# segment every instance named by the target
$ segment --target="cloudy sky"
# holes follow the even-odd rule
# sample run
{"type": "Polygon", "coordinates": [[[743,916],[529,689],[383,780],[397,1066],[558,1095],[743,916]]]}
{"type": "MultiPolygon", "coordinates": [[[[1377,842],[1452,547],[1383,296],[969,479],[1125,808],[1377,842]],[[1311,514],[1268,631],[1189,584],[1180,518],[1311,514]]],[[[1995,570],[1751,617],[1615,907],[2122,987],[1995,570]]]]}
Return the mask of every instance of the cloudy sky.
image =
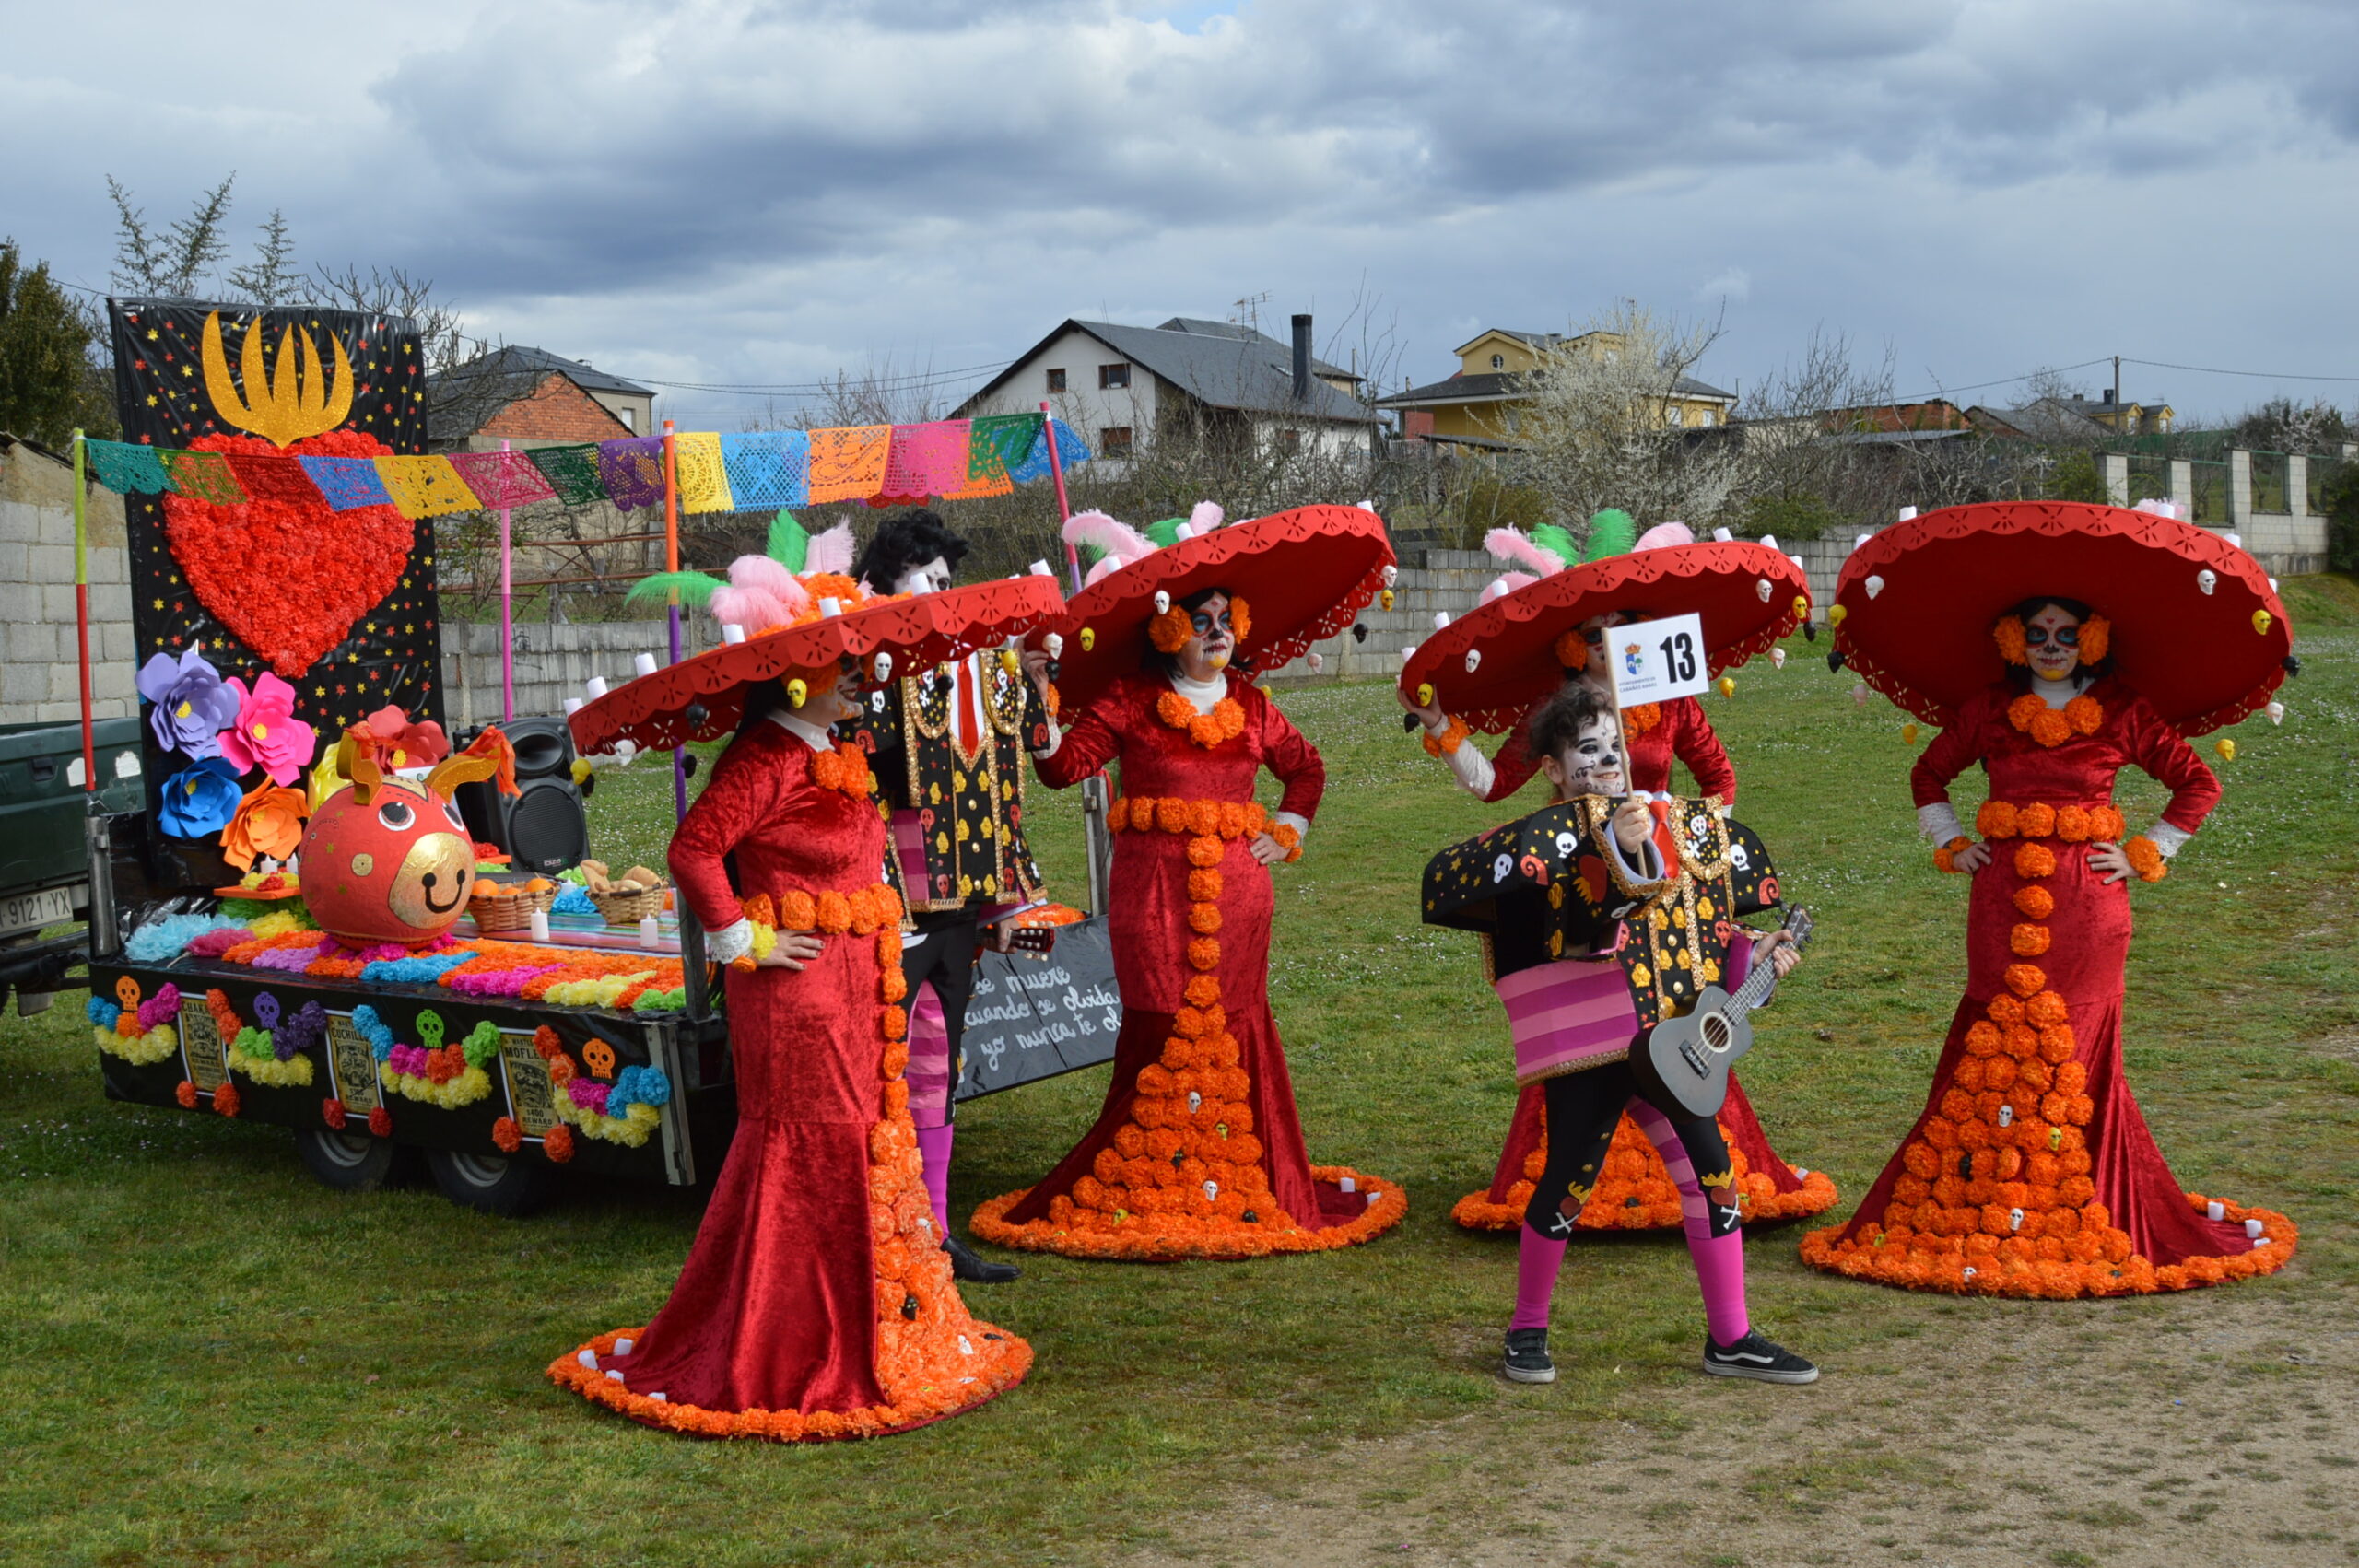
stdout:
{"type": "MultiPolygon", "coordinates": [[[[1448,374],[1452,347],[1487,325],[1562,330],[1622,298],[1726,323],[1700,374],[1722,385],[1755,383],[1817,327],[1848,333],[1866,362],[1890,353],[1898,391],[2008,402],[2006,379],[2113,355],[2171,364],[2125,367],[2129,396],[2170,398],[2184,415],[2231,413],[2271,394],[2359,403],[2359,8],[2343,0],[1688,0],[1677,6],[1489,0],[1261,0],[1177,6],[1148,0],[409,0],[398,6],[0,0],[0,227],[72,281],[104,289],[113,252],[109,172],[161,220],[234,169],[240,247],[270,207],[284,209],[303,260],[401,265],[429,275],[480,331],[662,382],[798,385],[842,369],[940,372],[952,398],[1070,314],[1151,324],[1175,313],[1223,317],[1254,295],[1265,327],[1311,310],[1329,358],[1375,353],[1400,381],[1448,374]]],[[[676,390],[658,405],[690,427],[738,427],[764,399],[676,390]]],[[[2067,374],[2095,392],[2109,365],[2067,374]]]]}

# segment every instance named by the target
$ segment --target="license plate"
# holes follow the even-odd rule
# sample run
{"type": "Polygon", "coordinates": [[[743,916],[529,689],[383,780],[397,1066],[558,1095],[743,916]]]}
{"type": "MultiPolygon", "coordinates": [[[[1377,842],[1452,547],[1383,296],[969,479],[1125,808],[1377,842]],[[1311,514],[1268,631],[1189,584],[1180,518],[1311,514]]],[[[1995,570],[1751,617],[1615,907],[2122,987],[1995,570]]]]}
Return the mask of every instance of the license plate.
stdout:
{"type": "Polygon", "coordinates": [[[0,934],[8,934],[73,920],[76,909],[88,899],[88,884],[74,885],[0,897],[0,934]]]}

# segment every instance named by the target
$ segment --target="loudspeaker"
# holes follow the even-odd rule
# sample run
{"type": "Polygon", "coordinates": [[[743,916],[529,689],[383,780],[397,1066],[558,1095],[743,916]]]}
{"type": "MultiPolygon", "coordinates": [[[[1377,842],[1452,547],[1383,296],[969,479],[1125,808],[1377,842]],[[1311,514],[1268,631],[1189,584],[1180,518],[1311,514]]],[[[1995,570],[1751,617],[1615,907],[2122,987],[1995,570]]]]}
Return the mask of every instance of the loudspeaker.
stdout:
{"type": "Polygon", "coordinates": [[[494,780],[460,785],[454,799],[472,836],[510,854],[514,869],[550,873],[577,864],[590,853],[583,794],[571,778],[575,755],[568,725],[562,718],[520,719],[499,726],[515,750],[518,796],[500,795],[494,780]]]}

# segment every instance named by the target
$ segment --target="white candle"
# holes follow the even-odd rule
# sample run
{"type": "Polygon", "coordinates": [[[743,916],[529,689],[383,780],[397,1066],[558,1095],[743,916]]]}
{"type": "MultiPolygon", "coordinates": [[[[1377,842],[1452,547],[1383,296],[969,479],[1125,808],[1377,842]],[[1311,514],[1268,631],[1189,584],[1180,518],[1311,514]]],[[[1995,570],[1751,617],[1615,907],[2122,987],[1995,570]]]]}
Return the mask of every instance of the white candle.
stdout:
{"type": "Polygon", "coordinates": [[[659,940],[659,923],[657,916],[650,914],[642,917],[639,923],[639,942],[641,948],[652,950],[657,946],[659,940]]]}
{"type": "Polygon", "coordinates": [[[550,933],[547,911],[534,908],[530,915],[530,936],[534,942],[544,943],[549,941],[550,933]]]}
{"type": "Polygon", "coordinates": [[[650,652],[640,652],[635,656],[634,666],[637,674],[642,676],[651,675],[656,673],[658,666],[654,655],[650,652]]]}

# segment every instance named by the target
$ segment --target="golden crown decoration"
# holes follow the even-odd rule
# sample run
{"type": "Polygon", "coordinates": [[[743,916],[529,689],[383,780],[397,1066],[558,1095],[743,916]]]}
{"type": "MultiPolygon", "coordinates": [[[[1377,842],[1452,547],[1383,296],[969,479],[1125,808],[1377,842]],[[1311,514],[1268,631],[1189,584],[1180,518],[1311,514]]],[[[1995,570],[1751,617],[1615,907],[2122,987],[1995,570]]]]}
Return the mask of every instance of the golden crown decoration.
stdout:
{"type": "Polygon", "coordinates": [[[205,317],[201,345],[205,388],[221,420],[268,439],[281,450],[300,439],[338,428],[349,415],[354,396],[353,370],[341,340],[329,336],[336,366],[333,382],[325,373],[322,357],[309,332],[290,325],[281,332],[274,365],[270,363],[260,313],[249,324],[240,356],[239,377],[233,381],[224,347],[218,310],[205,317]]]}

